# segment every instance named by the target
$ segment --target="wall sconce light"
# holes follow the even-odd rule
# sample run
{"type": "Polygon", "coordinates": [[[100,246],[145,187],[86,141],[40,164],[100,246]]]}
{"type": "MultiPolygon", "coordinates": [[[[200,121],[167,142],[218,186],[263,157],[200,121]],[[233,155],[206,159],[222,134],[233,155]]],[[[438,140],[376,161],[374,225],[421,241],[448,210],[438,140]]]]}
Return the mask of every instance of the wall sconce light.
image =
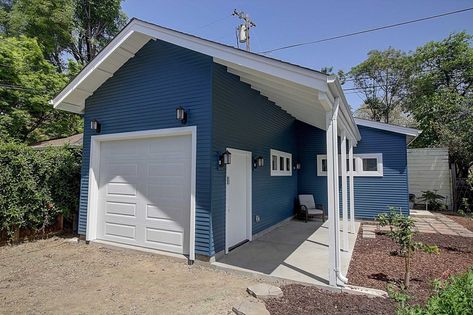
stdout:
{"type": "Polygon", "coordinates": [[[295,170],[300,170],[301,168],[301,163],[299,162],[297,162],[294,167],[295,170]]]}
{"type": "Polygon", "coordinates": [[[263,167],[264,165],[264,158],[261,156],[259,156],[255,159],[254,160],[253,165],[255,169],[259,167],[263,167]]]}
{"type": "Polygon", "coordinates": [[[181,121],[182,124],[185,124],[187,121],[187,113],[183,107],[182,106],[178,106],[180,107],[176,108],[176,119],[180,121],[181,121]]]}
{"type": "Polygon", "coordinates": [[[218,164],[220,165],[218,166],[225,166],[229,164],[231,164],[231,154],[227,149],[225,152],[220,155],[218,164]]]}
{"type": "Polygon", "coordinates": [[[101,125],[96,119],[92,119],[91,121],[91,125],[90,126],[91,130],[93,130],[97,133],[100,133],[101,129],[101,125]]]}

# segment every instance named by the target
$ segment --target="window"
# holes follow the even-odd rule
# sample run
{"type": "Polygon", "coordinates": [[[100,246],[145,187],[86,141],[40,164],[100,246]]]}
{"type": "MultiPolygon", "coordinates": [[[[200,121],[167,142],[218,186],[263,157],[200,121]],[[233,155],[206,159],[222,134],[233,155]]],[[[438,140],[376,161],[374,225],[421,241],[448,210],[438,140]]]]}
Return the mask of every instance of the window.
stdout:
{"type": "Polygon", "coordinates": [[[285,152],[280,151],[271,149],[270,151],[271,159],[271,176],[291,176],[292,174],[292,154],[285,152]]]}
{"type": "MultiPolygon", "coordinates": [[[[383,159],[381,153],[372,153],[368,154],[355,154],[353,160],[353,164],[354,176],[364,177],[375,176],[383,176],[383,159]]],[[[327,162],[326,155],[317,155],[317,176],[327,176],[327,162]]],[[[341,172],[341,157],[339,154],[339,161],[338,165],[339,169],[339,175],[341,172]]],[[[349,172],[349,159],[347,159],[347,172],[349,172]]]]}

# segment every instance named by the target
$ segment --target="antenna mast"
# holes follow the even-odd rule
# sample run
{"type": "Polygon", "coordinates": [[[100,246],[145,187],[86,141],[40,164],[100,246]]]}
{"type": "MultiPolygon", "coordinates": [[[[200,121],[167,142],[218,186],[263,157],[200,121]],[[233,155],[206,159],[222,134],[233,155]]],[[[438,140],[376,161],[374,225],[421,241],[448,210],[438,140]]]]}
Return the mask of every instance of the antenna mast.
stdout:
{"type": "Polygon", "coordinates": [[[239,43],[245,43],[246,45],[246,50],[250,52],[250,30],[252,27],[256,27],[256,24],[250,19],[249,15],[242,11],[238,11],[235,9],[231,15],[236,16],[244,22],[236,28],[237,44],[239,48],[239,43]]]}

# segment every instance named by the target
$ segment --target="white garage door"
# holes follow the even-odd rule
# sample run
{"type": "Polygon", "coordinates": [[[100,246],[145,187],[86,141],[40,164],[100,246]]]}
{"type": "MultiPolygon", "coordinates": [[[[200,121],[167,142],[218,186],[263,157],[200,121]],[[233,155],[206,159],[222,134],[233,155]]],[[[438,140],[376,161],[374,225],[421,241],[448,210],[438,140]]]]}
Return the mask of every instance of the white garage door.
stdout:
{"type": "Polygon", "coordinates": [[[100,154],[99,199],[97,238],[104,240],[183,254],[189,254],[190,197],[191,183],[191,136],[170,136],[149,139],[133,140],[105,141],[101,143],[100,154]]]}

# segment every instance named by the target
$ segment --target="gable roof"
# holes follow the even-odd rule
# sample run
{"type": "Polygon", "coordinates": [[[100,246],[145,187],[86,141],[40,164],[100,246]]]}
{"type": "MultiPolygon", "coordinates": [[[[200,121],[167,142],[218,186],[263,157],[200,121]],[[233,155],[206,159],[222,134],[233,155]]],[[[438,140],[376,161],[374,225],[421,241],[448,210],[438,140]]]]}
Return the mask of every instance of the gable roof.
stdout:
{"type": "Polygon", "coordinates": [[[245,51],[229,46],[177,31],[133,18],[115,38],[49,103],[56,108],[76,113],[84,113],[85,100],[90,96],[125,63],[131,58],[147,43],[151,40],[162,40],[212,57],[214,62],[226,66],[227,71],[240,77],[240,80],[246,83],[299,120],[315,126],[322,129],[326,129],[326,112],[331,110],[337,97],[340,101],[341,114],[339,116],[350,138],[357,141],[361,138],[338,80],[334,77],[328,76],[318,71],[254,53],[245,51]]]}
{"type": "Polygon", "coordinates": [[[406,135],[406,143],[409,144],[417,138],[422,132],[421,130],[389,124],[365,119],[355,118],[356,125],[363,126],[396,133],[406,135]]]}

